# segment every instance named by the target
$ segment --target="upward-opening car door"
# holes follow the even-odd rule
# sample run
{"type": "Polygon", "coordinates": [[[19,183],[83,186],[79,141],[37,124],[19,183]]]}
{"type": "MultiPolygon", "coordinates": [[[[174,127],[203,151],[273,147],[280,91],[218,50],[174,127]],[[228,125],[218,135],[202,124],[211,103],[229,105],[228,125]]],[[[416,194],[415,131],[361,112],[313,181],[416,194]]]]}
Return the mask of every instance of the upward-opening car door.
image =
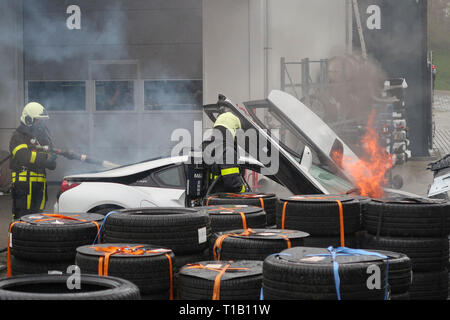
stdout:
{"type": "Polygon", "coordinates": [[[282,147],[274,134],[265,130],[255,121],[246,108],[237,106],[228,99],[222,99],[216,104],[204,105],[204,111],[213,123],[218,116],[224,109],[228,109],[240,118],[243,131],[242,133],[246,139],[238,139],[238,144],[247,154],[261,162],[267,171],[264,174],[273,176],[294,194],[327,194],[332,192],[323,185],[309,172],[310,158],[310,149],[305,145],[301,153],[299,158],[296,158],[282,147]]]}

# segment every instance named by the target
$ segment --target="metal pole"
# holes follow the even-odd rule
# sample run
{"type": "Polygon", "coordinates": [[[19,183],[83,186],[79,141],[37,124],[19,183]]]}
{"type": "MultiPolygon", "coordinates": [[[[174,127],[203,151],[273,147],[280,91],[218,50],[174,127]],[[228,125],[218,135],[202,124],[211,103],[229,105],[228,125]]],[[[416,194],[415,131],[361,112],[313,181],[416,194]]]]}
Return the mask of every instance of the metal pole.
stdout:
{"type": "Polygon", "coordinates": [[[302,96],[303,94],[305,104],[308,106],[310,105],[309,88],[309,72],[310,74],[309,65],[309,58],[303,58],[301,62],[301,66],[302,66],[301,70],[302,74],[301,73],[301,78],[302,96]]]}
{"type": "Polygon", "coordinates": [[[281,77],[280,82],[280,89],[283,91],[285,91],[285,67],[286,69],[285,62],[285,58],[283,57],[281,57],[280,62],[281,77]]]}
{"type": "Polygon", "coordinates": [[[367,59],[367,52],[364,38],[361,21],[359,10],[359,8],[357,0],[353,0],[353,6],[355,18],[357,25],[358,32],[360,40],[362,57],[365,59],[367,59]]]}

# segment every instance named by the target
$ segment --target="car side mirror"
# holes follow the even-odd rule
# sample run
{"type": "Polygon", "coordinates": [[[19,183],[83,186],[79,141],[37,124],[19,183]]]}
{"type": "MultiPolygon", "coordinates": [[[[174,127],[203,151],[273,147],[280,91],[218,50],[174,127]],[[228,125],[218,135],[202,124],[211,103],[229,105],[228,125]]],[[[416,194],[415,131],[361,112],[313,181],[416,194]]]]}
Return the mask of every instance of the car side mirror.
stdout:
{"type": "Polygon", "coordinates": [[[307,146],[305,146],[303,152],[302,158],[300,164],[302,166],[308,171],[310,170],[312,163],[312,153],[309,147],[307,146]]]}

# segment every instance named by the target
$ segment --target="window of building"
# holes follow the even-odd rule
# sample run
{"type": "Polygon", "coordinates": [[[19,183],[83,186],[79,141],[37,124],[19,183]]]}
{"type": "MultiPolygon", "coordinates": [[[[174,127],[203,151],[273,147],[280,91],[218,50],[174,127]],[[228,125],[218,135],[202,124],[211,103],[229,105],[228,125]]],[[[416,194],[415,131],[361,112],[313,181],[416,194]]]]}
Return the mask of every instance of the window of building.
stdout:
{"type": "Polygon", "coordinates": [[[103,111],[107,110],[111,111],[124,110],[134,110],[134,88],[133,81],[96,81],[95,84],[96,110],[99,111],[103,111]]]}
{"type": "Polygon", "coordinates": [[[49,111],[65,111],[86,110],[86,85],[84,81],[28,81],[28,102],[34,101],[40,103],[49,111]]]}
{"type": "Polygon", "coordinates": [[[196,110],[200,108],[202,104],[202,94],[203,96],[202,80],[148,80],[144,82],[144,95],[145,110],[196,110]]]}

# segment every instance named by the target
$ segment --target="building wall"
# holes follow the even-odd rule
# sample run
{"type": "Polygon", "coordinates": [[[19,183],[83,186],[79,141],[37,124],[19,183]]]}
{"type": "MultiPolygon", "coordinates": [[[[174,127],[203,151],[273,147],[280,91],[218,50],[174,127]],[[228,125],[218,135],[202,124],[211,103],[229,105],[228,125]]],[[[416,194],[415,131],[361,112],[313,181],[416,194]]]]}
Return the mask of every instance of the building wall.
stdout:
{"type": "Polygon", "coordinates": [[[0,150],[9,150],[9,139],[17,124],[19,115],[16,106],[23,104],[23,82],[22,59],[22,9],[19,1],[13,0],[5,0],[0,2],[0,56],[2,60],[0,64],[0,150]]]}
{"type": "MultiPolygon", "coordinates": [[[[197,106],[169,108],[163,106],[156,110],[148,110],[145,89],[150,80],[166,80],[175,81],[199,80],[201,91],[202,69],[202,0],[132,0],[83,0],[71,1],[49,0],[23,0],[24,86],[25,102],[31,100],[36,90],[35,85],[45,83],[62,83],[66,86],[83,86],[83,95],[74,96],[72,100],[60,100],[75,105],[69,110],[62,110],[65,106],[48,107],[51,119],[47,123],[56,146],[87,154],[95,158],[125,164],[160,156],[169,155],[174,144],[170,139],[174,129],[185,128],[192,131],[196,120],[201,120],[201,101],[197,106]],[[111,81],[127,81],[131,109],[99,109],[101,81],[107,84],[111,81]],[[70,5],[76,5],[81,9],[80,29],[69,29],[73,11],[66,12],[70,5]]],[[[60,158],[57,170],[49,175],[50,180],[58,181],[65,174],[96,169],[88,165],[60,158]]],[[[24,105],[15,103],[16,112],[10,112],[10,116],[14,118],[24,105]]],[[[171,97],[158,97],[167,101],[171,97]]]]}
{"type": "MultiPolygon", "coordinates": [[[[328,58],[334,55],[344,53],[347,45],[346,0],[246,0],[230,0],[226,1],[214,0],[203,0],[203,13],[204,101],[213,104],[217,99],[217,94],[222,93],[229,96],[232,101],[239,103],[251,99],[263,99],[271,89],[280,89],[280,58],[285,57],[287,61],[299,61],[303,58],[317,59],[328,58]]],[[[292,74],[296,74],[299,81],[299,70],[292,70],[292,74]]]]}

